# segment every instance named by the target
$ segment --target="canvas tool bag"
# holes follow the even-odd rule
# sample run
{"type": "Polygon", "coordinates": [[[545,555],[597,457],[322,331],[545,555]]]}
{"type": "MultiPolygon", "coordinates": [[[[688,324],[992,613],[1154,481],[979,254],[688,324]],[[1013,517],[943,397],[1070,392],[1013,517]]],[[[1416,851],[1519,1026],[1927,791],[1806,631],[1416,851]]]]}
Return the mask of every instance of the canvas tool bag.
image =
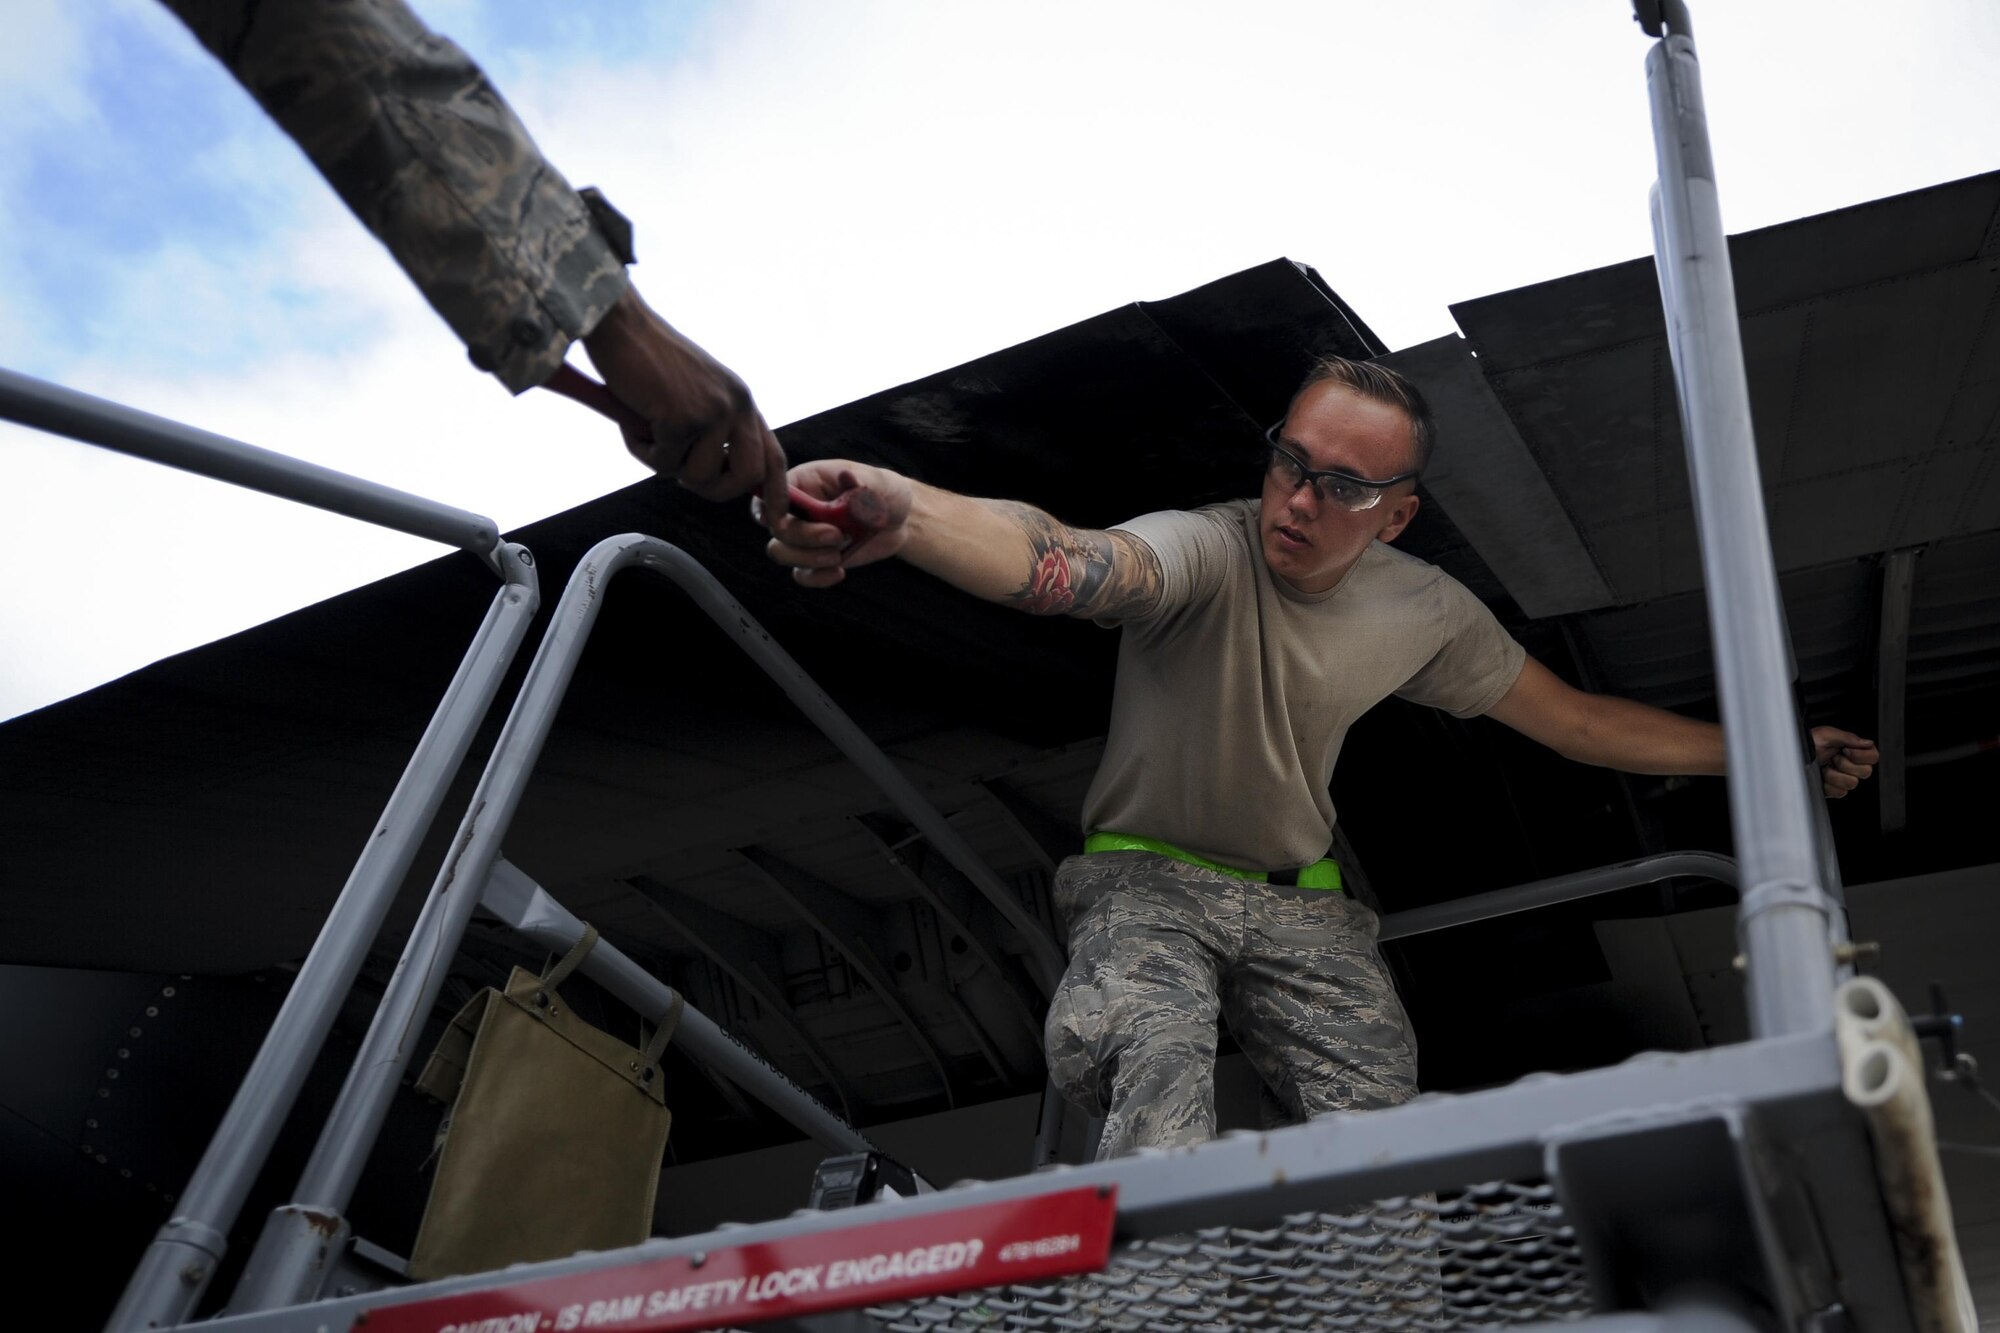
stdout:
{"type": "Polygon", "coordinates": [[[680,998],[641,1051],[579,1020],[557,991],[594,944],[598,933],[588,926],[575,946],[542,977],[515,967],[504,991],[486,989],[457,1013],[416,1085],[447,1105],[435,1178],[409,1264],[411,1276],[424,1280],[635,1244],[648,1237],[669,1122],[658,1062],[684,1007],[680,998]]]}

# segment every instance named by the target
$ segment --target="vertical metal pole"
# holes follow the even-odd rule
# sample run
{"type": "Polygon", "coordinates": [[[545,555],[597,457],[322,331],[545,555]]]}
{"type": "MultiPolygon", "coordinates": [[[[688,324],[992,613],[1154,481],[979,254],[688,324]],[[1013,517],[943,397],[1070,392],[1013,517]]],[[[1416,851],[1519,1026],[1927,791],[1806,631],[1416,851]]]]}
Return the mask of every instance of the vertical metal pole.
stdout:
{"type": "Polygon", "coordinates": [[[497,594],[201,1161],[181,1196],[178,1208],[150,1245],[107,1326],[113,1333],[178,1324],[190,1316],[226,1247],[226,1238],[290,1110],[457,770],[538,608],[538,587],[530,553],[518,545],[502,545],[497,554],[508,581],[497,594]]]}
{"type": "Polygon", "coordinates": [[[1828,802],[1821,790],[1821,773],[1815,761],[1809,759],[1804,766],[1816,841],[1815,848],[1821,873],[1821,884],[1829,900],[1829,938],[1834,951],[1834,978],[1836,987],[1855,976],[1853,950],[1847,947],[1852,939],[1837,846],[1832,827],[1828,802]]]}
{"type": "Polygon", "coordinates": [[[1695,50],[1681,4],[1668,5],[1669,28],[1648,55],[1647,66],[1658,166],[1653,212],[1660,283],[1683,420],[1712,629],[1722,717],[1727,737],[1732,826],[1744,885],[1738,928],[1747,963],[1751,1028],[1758,1037],[1817,1030],[1831,1025],[1833,974],[1830,928],[1834,909],[1820,882],[1815,831],[1786,669],[1789,655],[1756,458],[1731,267],[1719,207],[1695,50]]]}

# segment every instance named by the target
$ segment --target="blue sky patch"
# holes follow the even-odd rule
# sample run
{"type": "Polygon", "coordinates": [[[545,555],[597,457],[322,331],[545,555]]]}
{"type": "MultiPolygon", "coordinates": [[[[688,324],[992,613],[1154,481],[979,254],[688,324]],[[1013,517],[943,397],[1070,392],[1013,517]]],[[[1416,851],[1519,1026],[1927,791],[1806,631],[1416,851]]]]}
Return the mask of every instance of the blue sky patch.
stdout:
{"type": "MultiPolygon", "coordinates": [[[[32,373],[58,376],[79,359],[109,359],[135,370],[216,372],[270,353],[274,330],[295,348],[339,354],[379,333],[377,314],[269,275],[269,263],[307,220],[338,206],[325,183],[260,109],[166,11],[84,7],[73,15],[84,30],[82,91],[91,115],[80,121],[48,120],[0,141],[10,166],[0,174],[14,222],[0,265],[8,289],[10,360],[32,373]],[[133,308],[152,271],[183,273],[204,263],[256,287],[183,292],[167,282],[141,311],[133,308]]],[[[663,72],[692,48],[716,7],[714,1],[641,6],[622,0],[570,0],[557,4],[511,0],[444,0],[418,8],[429,23],[467,48],[506,93],[510,72],[585,63],[615,66],[641,63],[663,72]]]]}
{"type": "Polygon", "coordinates": [[[508,77],[530,61],[541,65],[588,62],[611,66],[644,65],[660,68],[688,53],[720,5],[720,0],[671,0],[667,3],[636,3],[632,0],[563,0],[562,4],[525,0],[478,0],[466,5],[417,3],[416,8],[430,26],[459,43],[485,68],[504,94],[508,77]]]}
{"type": "MultiPolygon", "coordinates": [[[[250,99],[164,10],[156,23],[101,9],[86,15],[84,93],[92,115],[82,122],[44,122],[15,147],[17,167],[9,183],[19,222],[6,258],[16,298],[34,322],[38,345],[31,354],[46,374],[85,355],[129,359],[134,368],[180,369],[191,355],[210,368],[254,355],[263,333],[252,320],[241,338],[202,337],[199,348],[174,335],[176,311],[160,310],[160,328],[136,327],[127,298],[132,277],[172,249],[208,255],[220,266],[270,248],[297,223],[305,187],[326,188],[250,99]],[[256,163],[252,179],[237,173],[246,160],[256,163]],[[240,139],[253,150],[249,159],[224,155],[241,152],[240,139]]],[[[340,340],[357,332],[337,318],[316,333],[340,340]]]]}

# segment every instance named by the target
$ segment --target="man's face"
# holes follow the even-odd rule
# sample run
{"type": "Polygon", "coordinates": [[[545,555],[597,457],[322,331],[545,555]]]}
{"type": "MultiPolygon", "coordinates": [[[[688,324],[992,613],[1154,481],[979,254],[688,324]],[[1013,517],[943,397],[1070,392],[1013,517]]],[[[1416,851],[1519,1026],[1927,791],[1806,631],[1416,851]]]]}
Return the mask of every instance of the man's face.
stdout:
{"type": "MultiPolygon", "coordinates": [[[[1289,490],[1268,469],[1263,482],[1260,527],[1264,557],[1274,573],[1301,592],[1318,593],[1336,586],[1374,540],[1392,541],[1416,514],[1419,502],[1409,481],[1390,488],[1373,508],[1351,513],[1331,500],[1321,500],[1309,484],[1289,490]]],[[[1324,382],[1310,387],[1297,398],[1279,436],[1286,448],[1315,470],[1338,470],[1363,478],[1390,477],[1410,470],[1415,458],[1411,421],[1400,408],[1362,396],[1342,384],[1324,382]]]]}

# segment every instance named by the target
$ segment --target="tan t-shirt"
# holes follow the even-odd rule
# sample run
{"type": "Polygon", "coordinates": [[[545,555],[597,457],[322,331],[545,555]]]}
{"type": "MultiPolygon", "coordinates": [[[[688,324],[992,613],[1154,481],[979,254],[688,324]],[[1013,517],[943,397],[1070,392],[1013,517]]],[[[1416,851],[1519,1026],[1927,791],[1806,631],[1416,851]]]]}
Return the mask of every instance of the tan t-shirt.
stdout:
{"type": "Polygon", "coordinates": [[[1194,510],[1153,513],[1117,526],[1146,542],[1160,557],[1165,585],[1160,607],[1148,617],[1099,621],[1124,624],[1106,753],[1084,801],[1084,827],[1158,838],[1225,865],[1264,871],[1307,865],[1326,854],[1335,817],[1328,787],[1345,735],[1356,718],[1390,694],[1467,717],[1486,712],[1514,685],[1526,653],[1463,585],[1434,566],[1378,542],[1371,545],[1340,585],[1319,595],[1299,592],[1270,571],[1262,555],[1256,500],[1238,500],[1194,510]]]}

